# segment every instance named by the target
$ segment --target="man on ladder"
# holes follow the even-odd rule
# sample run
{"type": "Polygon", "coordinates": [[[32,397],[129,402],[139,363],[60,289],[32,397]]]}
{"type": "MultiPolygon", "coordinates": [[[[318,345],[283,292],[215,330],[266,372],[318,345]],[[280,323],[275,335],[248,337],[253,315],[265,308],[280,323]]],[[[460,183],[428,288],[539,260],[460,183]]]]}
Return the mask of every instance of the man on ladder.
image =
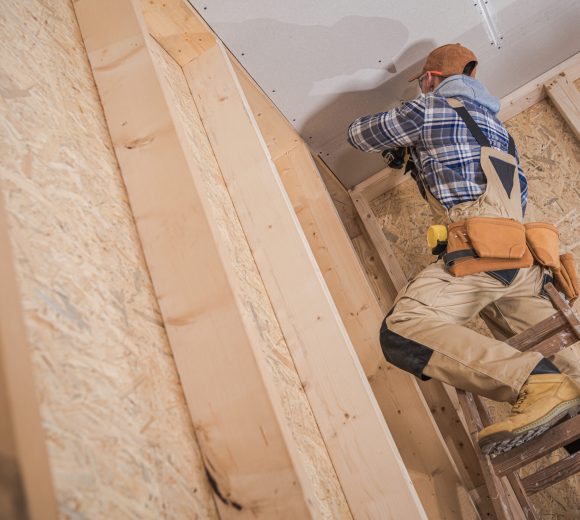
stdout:
{"type": "Polygon", "coordinates": [[[381,327],[380,340],[383,353],[388,361],[424,380],[434,378],[459,388],[494,400],[515,403],[507,419],[483,429],[478,436],[481,449],[488,454],[500,453],[539,435],[580,405],[580,355],[578,346],[569,348],[548,359],[536,352],[520,352],[502,341],[552,315],[554,310],[542,288],[551,280],[571,301],[579,295],[578,280],[571,255],[559,255],[558,231],[548,223],[522,224],[527,201],[527,182],[520,165],[515,143],[497,116],[501,104],[474,78],[478,59],[470,50],[456,43],[437,48],[430,53],[421,73],[409,80],[418,80],[423,95],[389,111],[359,118],[349,126],[348,141],[362,151],[384,153],[406,147],[410,148],[415,167],[413,175],[423,196],[431,206],[436,225],[429,230],[431,245],[439,258],[418,274],[400,293],[381,327]],[[479,313],[497,339],[491,339],[465,327],[465,323],[479,313]]]}

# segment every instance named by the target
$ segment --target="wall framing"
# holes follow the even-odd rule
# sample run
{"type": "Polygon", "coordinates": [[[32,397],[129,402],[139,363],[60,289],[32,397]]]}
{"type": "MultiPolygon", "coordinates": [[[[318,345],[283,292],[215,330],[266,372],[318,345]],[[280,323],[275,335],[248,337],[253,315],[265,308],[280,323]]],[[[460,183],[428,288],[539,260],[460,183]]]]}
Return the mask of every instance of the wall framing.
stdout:
{"type": "MultiPolygon", "coordinates": [[[[415,382],[410,376],[391,371],[381,355],[376,340],[375,330],[382,317],[382,313],[370,288],[351,244],[332,247],[333,241],[327,239],[337,229],[345,231],[317,170],[313,169],[311,159],[307,158],[302,140],[291,126],[241,66],[234,60],[234,67],[272,158],[278,167],[284,184],[302,226],[359,356],[387,421],[396,429],[395,438],[407,467],[412,468],[412,477],[423,504],[430,516],[446,518],[460,513],[467,518],[474,514],[473,506],[463,487],[457,467],[449,454],[433,420],[429,408],[415,382]],[[296,189],[305,183],[313,190],[310,199],[305,195],[306,189],[296,189]],[[342,277],[333,271],[333,266],[345,264],[342,277]],[[359,287],[360,298],[350,298],[353,285],[359,287]],[[348,287],[348,281],[354,277],[357,282],[348,287]],[[432,450],[434,445],[440,446],[441,450],[432,450]],[[317,231],[307,232],[314,227],[319,226],[317,231]]],[[[206,35],[210,29],[189,7],[179,0],[170,2],[145,4],[144,9],[152,36],[184,67],[200,53],[198,46],[208,47],[206,35]]]]}
{"type": "MultiPolygon", "coordinates": [[[[283,270],[292,267],[287,260],[276,260],[276,236],[268,237],[268,231],[258,222],[252,222],[252,204],[266,204],[265,194],[285,198],[285,194],[255,121],[236,78],[226,53],[185,2],[134,2],[129,3],[136,12],[142,9],[150,31],[156,40],[184,69],[214,152],[241,221],[287,341],[295,344],[293,354],[305,387],[353,515],[360,518],[389,515],[393,517],[425,518],[423,509],[354,353],[352,345],[316,265],[289,201],[275,206],[287,216],[274,215],[275,226],[296,234],[311,267],[300,267],[300,272],[312,277],[318,290],[305,299],[317,317],[314,322],[296,323],[283,315],[298,304],[279,300],[289,296],[283,292],[276,296],[277,284],[288,284],[291,280],[283,270]],[[217,114],[225,106],[219,94],[201,83],[218,73],[238,110],[226,115],[238,130],[243,127],[250,130],[247,145],[253,147],[250,159],[272,178],[263,192],[249,194],[236,184],[235,167],[226,147],[219,143],[226,133],[217,114]],[[328,366],[328,352],[312,365],[317,341],[322,337],[332,340],[322,344],[338,347],[337,359],[343,359],[328,366]],[[330,373],[323,375],[332,391],[324,396],[318,381],[324,368],[330,373]],[[352,404],[342,417],[335,414],[341,402],[352,404]],[[351,387],[342,389],[334,381],[351,381],[351,387]],[[308,377],[308,370],[314,370],[315,378],[308,377]],[[341,366],[337,374],[334,369],[341,366]]],[[[137,44],[140,50],[130,51],[135,39],[144,39],[133,31],[120,33],[117,40],[105,45],[90,42],[98,16],[90,7],[83,13],[83,6],[97,6],[95,2],[80,0],[77,4],[93,67],[128,190],[170,337],[176,337],[175,328],[190,325],[174,317],[169,286],[159,286],[179,277],[162,266],[163,260],[156,245],[162,229],[153,225],[155,209],[146,205],[147,192],[164,193],[160,185],[139,186],[135,168],[145,172],[150,165],[142,158],[155,146],[137,130],[136,123],[126,125],[120,107],[132,100],[128,92],[139,93],[139,86],[149,83],[133,79],[141,69],[131,67],[124,72],[123,81],[115,83],[114,78],[125,56],[130,61],[133,53],[141,52],[142,42],[137,44]],[[116,100],[113,85],[132,81],[130,90],[116,100]],[[108,48],[108,57],[103,60],[99,49],[108,48]]],[[[202,388],[193,389],[183,367],[192,364],[179,347],[176,358],[189,403],[199,401],[202,388]]],[[[293,133],[265,142],[271,146],[301,145],[293,133]]],[[[178,140],[183,140],[186,128],[180,130],[170,108],[163,120],[177,128],[178,140]]],[[[450,487],[458,483],[453,466],[449,466],[450,487]]],[[[440,481],[435,466],[426,480],[440,481]]],[[[118,3],[107,2],[107,9],[121,9],[118,3]]],[[[202,451],[208,453],[207,439],[201,438],[202,451]]],[[[277,127],[284,127],[285,122],[269,119],[277,127]]],[[[302,479],[303,493],[308,494],[307,483],[302,479]]],[[[425,420],[432,422],[424,405],[425,420]]],[[[237,494],[233,492],[228,500],[232,504],[237,494]]],[[[369,355],[375,359],[370,365],[376,365],[376,352],[369,355]]],[[[308,154],[311,171],[315,171],[312,160],[308,154]]],[[[228,279],[231,283],[235,273],[229,272],[228,279]]],[[[224,506],[218,503],[221,514],[225,514],[224,506]]],[[[152,121],[140,128],[151,128],[152,121]]],[[[193,157],[186,160],[190,168],[193,157]]],[[[196,425],[206,423],[193,419],[196,425]]],[[[435,495],[432,483],[430,494],[435,495]]],[[[158,72],[156,81],[162,81],[158,72]]],[[[228,265],[222,256],[222,265],[228,265]]],[[[291,443],[286,434],[285,443],[291,443]]]]}

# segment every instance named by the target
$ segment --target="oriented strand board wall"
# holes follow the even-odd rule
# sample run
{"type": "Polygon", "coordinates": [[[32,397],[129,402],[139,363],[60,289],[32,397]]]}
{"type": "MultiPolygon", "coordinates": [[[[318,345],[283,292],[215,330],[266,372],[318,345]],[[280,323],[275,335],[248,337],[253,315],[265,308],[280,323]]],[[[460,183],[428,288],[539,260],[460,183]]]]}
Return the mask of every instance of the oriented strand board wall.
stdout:
{"type": "Polygon", "coordinates": [[[60,512],[65,518],[217,518],[215,508],[140,246],[70,1],[60,0],[2,1],[0,28],[0,186],[5,202],[18,272],[41,409],[60,512]]]}
{"type": "MultiPolygon", "coordinates": [[[[577,263],[580,259],[580,174],[580,147],[572,132],[549,100],[543,100],[509,121],[506,125],[516,141],[529,184],[529,202],[525,221],[542,220],[556,224],[561,232],[562,250],[574,252],[577,263]]],[[[431,214],[427,203],[423,201],[414,182],[405,182],[373,201],[371,206],[391,243],[407,277],[412,277],[434,259],[427,250],[425,234],[431,222],[431,214]]],[[[546,519],[561,520],[573,517],[578,511],[577,501],[580,478],[562,482],[531,498],[546,519]]],[[[490,334],[478,318],[473,324],[480,332],[490,334]]],[[[496,417],[505,411],[505,407],[499,406],[494,410],[496,417]]]]}

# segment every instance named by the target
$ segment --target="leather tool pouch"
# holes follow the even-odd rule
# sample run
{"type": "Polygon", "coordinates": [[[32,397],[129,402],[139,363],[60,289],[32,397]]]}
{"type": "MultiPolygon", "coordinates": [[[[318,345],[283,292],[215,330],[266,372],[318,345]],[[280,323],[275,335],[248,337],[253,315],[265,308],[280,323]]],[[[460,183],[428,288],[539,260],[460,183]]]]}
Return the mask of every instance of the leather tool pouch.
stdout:
{"type": "Polygon", "coordinates": [[[560,269],[560,259],[559,252],[560,248],[559,233],[556,227],[550,224],[541,222],[525,223],[526,242],[532,254],[537,262],[541,265],[549,268],[556,269],[560,269]]]}
{"type": "Polygon", "coordinates": [[[448,229],[448,237],[447,252],[444,259],[447,270],[454,276],[464,276],[481,272],[530,267],[533,263],[533,258],[526,244],[525,229],[523,225],[515,220],[505,218],[475,217],[451,224],[448,229]]]}
{"type": "Polygon", "coordinates": [[[572,253],[567,253],[560,256],[559,252],[560,248],[559,234],[557,228],[550,224],[539,222],[525,224],[527,243],[536,261],[541,265],[550,268],[552,271],[556,288],[563,293],[572,301],[579,297],[580,290],[578,277],[572,253]]]}
{"type": "Polygon", "coordinates": [[[560,269],[552,269],[556,288],[565,294],[571,302],[574,302],[580,294],[580,284],[573,256],[570,252],[560,256],[560,269]]]}

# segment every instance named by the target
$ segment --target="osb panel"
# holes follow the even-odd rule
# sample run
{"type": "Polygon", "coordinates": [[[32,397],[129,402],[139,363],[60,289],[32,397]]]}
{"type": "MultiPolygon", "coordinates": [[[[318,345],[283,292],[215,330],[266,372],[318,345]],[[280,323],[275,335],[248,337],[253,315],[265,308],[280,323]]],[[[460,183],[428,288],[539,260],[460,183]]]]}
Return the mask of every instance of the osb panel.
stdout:
{"type": "Polygon", "coordinates": [[[213,202],[211,216],[218,225],[221,234],[219,238],[221,245],[231,248],[231,255],[236,258],[235,268],[240,279],[244,281],[244,299],[246,306],[242,309],[248,320],[253,321],[261,332],[261,346],[280,395],[288,426],[296,442],[314,492],[316,501],[314,508],[317,518],[337,519],[352,517],[325,447],[280,328],[228,192],[194,104],[181,68],[173,60],[153,39],[152,47],[170,85],[172,100],[178,108],[176,115],[182,120],[187,131],[188,148],[204,163],[203,180],[213,202]]]}
{"type": "MultiPolygon", "coordinates": [[[[506,125],[518,145],[522,163],[529,185],[529,202],[526,214],[526,221],[546,221],[556,224],[561,231],[562,251],[573,251],[577,262],[580,258],[580,180],[580,148],[573,133],[548,99],[540,102],[508,121],[506,125]]],[[[431,222],[431,212],[421,197],[414,182],[404,182],[372,202],[371,206],[395,250],[398,259],[407,277],[412,277],[434,259],[427,249],[425,234],[431,222]]],[[[577,500],[580,489],[580,478],[576,477],[560,483],[531,498],[544,519],[559,520],[574,518],[579,514],[577,500]]],[[[496,419],[506,414],[510,406],[493,404],[492,413],[496,419]]],[[[478,317],[469,324],[481,333],[490,335],[482,321],[478,317]]],[[[543,466],[545,462],[537,462],[524,472],[528,473],[543,466]]],[[[554,462],[563,456],[563,450],[559,450],[550,458],[554,462]]],[[[577,301],[576,308],[580,308],[577,301]]]]}
{"type": "Polygon", "coordinates": [[[0,118],[2,146],[0,184],[6,204],[41,407],[60,512],[64,518],[218,518],[154,295],[70,1],[55,0],[3,1],[0,25],[0,118]]]}

